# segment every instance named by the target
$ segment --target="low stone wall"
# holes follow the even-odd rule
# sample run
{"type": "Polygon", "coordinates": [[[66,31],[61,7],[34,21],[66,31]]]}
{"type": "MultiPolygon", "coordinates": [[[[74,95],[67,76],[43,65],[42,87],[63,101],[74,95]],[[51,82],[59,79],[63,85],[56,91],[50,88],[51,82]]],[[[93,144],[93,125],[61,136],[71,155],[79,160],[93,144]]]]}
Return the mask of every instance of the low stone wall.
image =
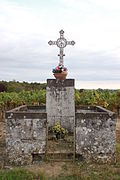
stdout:
{"type": "Polygon", "coordinates": [[[37,114],[32,108],[28,108],[27,106],[23,106],[10,111],[6,112],[6,144],[7,160],[7,164],[20,165],[31,164],[33,160],[34,156],[38,154],[40,156],[44,155],[46,151],[46,130],[47,114],[44,112],[40,112],[40,111],[39,107],[37,110],[37,114]]]}
{"type": "Polygon", "coordinates": [[[92,160],[93,161],[103,163],[110,163],[115,162],[115,157],[116,147],[115,149],[116,143],[116,114],[103,108],[97,106],[97,109],[91,108],[90,107],[83,111],[82,112],[81,108],[77,108],[76,115],[76,154],[80,156],[77,156],[88,162],[92,160]]]}
{"type": "MultiPolygon", "coordinates": [[[[4,163],[5,157],[5,152],[7,153],[6,164],[19,165],[24,165],[33,163],[34,160],[40,159],[44,157],[47,150],[47,115],[45,105],[44,107],[36,106],[23,106],[18,108],[17,108],[10,111],[6,112],[6,151],[5,150],[5,136],[0,137],[0,161],[4,163]]],[[[98,106],[82,106],[80,107],[76,107],[75,116],[75,142],[76,150],[75,148],[76,157],[81,160],[85,160],[87,162],[93,161],[103,163],[114,163],[116,159],[115,153],[116,149],[116,114],[112,112],[98,106]]],[[[71,121],[70,124],[74,125],[74,121],[71,121]]],[[[67,125],[69,129],[69,124],[66,123],[66,127],[67,125]]],[[[5,122],[0,121],[1,124],[5,122]]],[[[66,121],[71,119],[65,119],[66,121]]],[[[3,130],[0,129],[3,132],[5,129],[3,130]]],[[[0,128],[4,126],[2,125],[0,128]]]]}

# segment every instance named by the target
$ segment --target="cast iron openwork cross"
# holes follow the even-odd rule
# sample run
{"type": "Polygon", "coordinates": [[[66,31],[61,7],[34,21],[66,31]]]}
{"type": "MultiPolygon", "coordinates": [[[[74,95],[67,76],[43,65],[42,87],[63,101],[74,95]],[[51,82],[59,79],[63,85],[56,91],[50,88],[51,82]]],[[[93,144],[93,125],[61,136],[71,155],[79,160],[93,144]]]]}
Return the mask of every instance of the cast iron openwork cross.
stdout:
{"type": "Polygon", "coordinates": [[[65,56],[64,52],[64,48],[68,45],[73,45],[76,43],[73,41],[67,41],[64,37],[64,31],[62,30],[58,33],[60,33],[60,38],[57,39],[57,41],[51,41],[51,40],[47,43],[50,45],[57,45],[60,49],[60,53],[57,55],[60,57],[59,60],[59,65],[63,65],[61,66],[65,65],[63,63],[63,57],[65,56]]]}

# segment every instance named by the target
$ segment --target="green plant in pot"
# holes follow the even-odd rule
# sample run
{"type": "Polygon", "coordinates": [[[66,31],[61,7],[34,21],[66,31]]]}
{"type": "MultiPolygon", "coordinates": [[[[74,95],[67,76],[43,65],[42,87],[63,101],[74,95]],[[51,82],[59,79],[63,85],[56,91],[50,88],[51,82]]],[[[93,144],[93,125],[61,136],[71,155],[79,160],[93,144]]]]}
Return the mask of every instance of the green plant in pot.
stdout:
{"type": "Polygon", "coordinates": [[[60,123],[58,122],[56,122],[53,128],[53,132],[55,133],[56,137],[57,140],[62,138],[63,140],[68,133],[68,130],[62,127],[60,123]]]}

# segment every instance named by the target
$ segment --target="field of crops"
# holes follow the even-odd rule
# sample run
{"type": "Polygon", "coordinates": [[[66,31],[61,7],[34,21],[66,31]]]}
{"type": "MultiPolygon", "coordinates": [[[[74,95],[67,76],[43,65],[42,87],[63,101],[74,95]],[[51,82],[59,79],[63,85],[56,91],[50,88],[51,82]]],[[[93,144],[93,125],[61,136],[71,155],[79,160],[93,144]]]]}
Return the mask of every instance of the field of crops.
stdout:
{"type": "Polygon", "coordinates": [[[105,90],[100,89],[96,90],[76,90],[75,97],[75,104],[78,105],[98,105],[106,108],[113,111],[117,111],[119,109],[120,105],[120,91],[118,90],[114,91],[110,90],[105,90]]]}
{"type": "MultiPolygon", "coordinates": [[[[99,105],[108,109],[115,111],[117,111],[118,108],[119,110],[120,104],[120,92],[119,90],[115,91],[107,90],[101,90],[97,89],[99,90],[75,90],[75,104],[78,105],[99,105]]],[[[0,95],[0,110],[6,110],[11,109],[24,104],[31,105],[41,105],[46,103],[46,92],[47,91],[44,89],[39,90],[27,91],[23,90],[19,92],[1,92],[0,95]]]]}
{"type": "Polygon", "coordinates": [[[44,90],[40,90],[38,91],[22,91],[18,93],[14,92],[9,93],[7,92],[1,92],[0,95],[0,110],[8,110],[16,107],[22,105],[26,104],[29,105],[36,105],[45,104],[46,100],[46,91],[44,90]]]}

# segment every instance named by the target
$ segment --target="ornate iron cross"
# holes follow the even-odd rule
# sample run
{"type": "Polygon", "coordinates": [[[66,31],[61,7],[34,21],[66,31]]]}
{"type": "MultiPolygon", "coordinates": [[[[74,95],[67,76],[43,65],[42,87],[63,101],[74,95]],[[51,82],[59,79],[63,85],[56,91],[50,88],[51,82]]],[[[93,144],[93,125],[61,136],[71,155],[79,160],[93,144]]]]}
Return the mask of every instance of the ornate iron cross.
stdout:
{"type": "Polygon", "coordinates": [[[57,45],[60,49],[60,53],[57,55],[60,57],[59,60],[59,65],[63,65],[61,66],[65,65],[63,63],[63,57],[65,56],[64,52],[64,48],[68,45],[73,45],[76,43],[73,41],[67,41],[64,37],[64,31],[62,30],[58,33],[60,33],[60,38],[57,39],[57,41],[51,41],[51,40],[47,43],[50,45],[57,45]]]}

